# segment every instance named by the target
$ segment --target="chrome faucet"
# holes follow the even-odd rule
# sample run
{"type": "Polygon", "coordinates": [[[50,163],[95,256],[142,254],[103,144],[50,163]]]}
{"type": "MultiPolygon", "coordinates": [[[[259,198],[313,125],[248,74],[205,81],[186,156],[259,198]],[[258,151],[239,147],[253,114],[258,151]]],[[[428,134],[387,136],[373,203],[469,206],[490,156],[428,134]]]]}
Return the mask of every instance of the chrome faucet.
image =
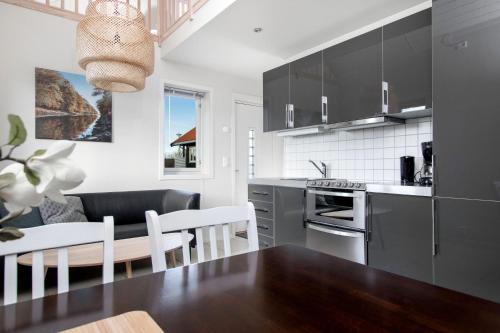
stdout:
{"type": "Polygon", "coordinates": [[[321,161],[320,162],[322,166],[321,169],[314,161],[310,160],[308,161],[313,164],[316,169],[321,173],[322,177],[323,178],[327,178],[327,168],[325,163],[321,161]]]}

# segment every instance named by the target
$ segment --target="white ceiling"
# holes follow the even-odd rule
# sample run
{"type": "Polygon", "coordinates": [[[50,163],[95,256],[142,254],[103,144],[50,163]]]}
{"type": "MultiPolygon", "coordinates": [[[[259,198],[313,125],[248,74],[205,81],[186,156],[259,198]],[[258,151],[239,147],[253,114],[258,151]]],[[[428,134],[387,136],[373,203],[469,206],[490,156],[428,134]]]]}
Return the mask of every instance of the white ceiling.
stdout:
{"type": "Polygon", "coordinates": [[[263,71],[283,63],[290,58],[356,30],[418,5],[429,3],[429,0],[237,0],[237,1],[174,49],[164,56],[165,59],[186,64],[198,66],[249,78],[260,78],[263,71]],[[263,31],[257,34],[252,30],[256,27],[262,27],[263,31]]]}

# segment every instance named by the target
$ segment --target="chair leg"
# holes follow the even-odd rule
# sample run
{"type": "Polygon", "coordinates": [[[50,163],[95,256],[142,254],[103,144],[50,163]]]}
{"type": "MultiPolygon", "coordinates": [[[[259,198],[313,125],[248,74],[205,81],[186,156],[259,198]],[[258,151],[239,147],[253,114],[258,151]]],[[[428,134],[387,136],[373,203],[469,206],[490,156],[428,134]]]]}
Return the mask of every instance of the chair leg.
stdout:
{"type": "Polygon", "coordinates": [[[131,278],[132,276],[132,268],[131,261],[126,261],[125,264],[126,268],[126,272],[127,278],[131,278]]]}

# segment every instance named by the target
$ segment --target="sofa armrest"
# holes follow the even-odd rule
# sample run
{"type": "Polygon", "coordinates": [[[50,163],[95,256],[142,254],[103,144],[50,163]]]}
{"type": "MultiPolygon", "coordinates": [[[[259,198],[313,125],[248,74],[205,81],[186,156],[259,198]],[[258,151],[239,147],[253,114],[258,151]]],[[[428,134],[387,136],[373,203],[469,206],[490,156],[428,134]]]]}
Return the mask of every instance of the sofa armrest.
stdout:
{"type": "Polygon", "coordinates": [[[170,189],[166,191],[163,200],[163,207],[164,211],[159,214],[163,214],[172,212],[180,210],[193,209],[200,209],[200,194],[198,193],[176,190],[172,190],[170,189]]]}

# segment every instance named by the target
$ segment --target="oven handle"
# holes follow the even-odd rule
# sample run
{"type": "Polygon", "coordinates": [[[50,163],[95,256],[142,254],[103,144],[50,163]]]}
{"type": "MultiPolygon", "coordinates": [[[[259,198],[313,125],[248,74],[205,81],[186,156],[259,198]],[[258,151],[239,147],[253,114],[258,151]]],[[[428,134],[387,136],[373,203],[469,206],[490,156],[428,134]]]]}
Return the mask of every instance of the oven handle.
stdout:
{"type": "Polygon", "coordinates": [[[307,228],[321,232],[340,236],[356,238],[363,238],[365,234],[358,232],[351,232],[342,230],[326,228],[327,227],[321,227],[317,225],[309,223],[306,224],[307,228]]]}
{"type": "Polygon", "coordinates": [[[315,194],[330,196],[345,197],[350,197],[354,198],[358,196],[358,195],[354,193],[340,192],[321,191],[315,190],[308,190],[308,193],[315,194]]]}

